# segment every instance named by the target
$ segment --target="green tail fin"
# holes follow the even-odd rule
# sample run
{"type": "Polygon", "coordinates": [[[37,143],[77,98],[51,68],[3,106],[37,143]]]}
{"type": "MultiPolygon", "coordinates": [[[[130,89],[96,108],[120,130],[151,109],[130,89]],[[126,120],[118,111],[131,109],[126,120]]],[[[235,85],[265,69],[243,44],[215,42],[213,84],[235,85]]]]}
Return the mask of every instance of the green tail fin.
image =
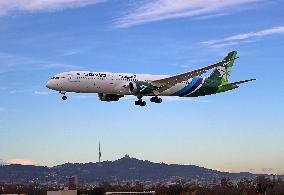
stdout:
{"type": "Polygon", "coordinates": [[[217,80],[221,80],[221,84],[227,84],[229,79],[234,62],[237,57],[237,51],[233,51],[229,53],[228,54],[224,59],[225,60],[228,62],[225,66],[221,66],[217,67],[209,77],[209,79],[217,80]]]}

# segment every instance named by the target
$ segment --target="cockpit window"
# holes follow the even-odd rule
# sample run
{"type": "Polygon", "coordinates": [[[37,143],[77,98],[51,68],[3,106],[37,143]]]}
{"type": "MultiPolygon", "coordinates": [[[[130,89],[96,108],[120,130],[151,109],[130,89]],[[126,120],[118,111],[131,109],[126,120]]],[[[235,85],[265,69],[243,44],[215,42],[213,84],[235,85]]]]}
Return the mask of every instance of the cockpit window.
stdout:
{"type": "Polygon", "coordinates": [[[53,77],[50,79],[57,79],[64,78],[66,77],[53,77]]]}

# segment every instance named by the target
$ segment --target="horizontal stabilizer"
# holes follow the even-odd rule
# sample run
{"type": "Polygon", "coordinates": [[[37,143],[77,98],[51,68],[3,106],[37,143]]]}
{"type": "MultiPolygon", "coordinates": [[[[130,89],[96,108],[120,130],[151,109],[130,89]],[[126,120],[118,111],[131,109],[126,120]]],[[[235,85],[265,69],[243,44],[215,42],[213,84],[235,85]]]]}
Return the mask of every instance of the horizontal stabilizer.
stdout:
{"type": "Polygon", "coordinates": [[[244,83],[249,82],[256,80],[257,79],[249,79],[247,80],[239,81],[232,83],[228,83],[231,84],[236,84],[236,85],[244,83]]]}
{"type": "Polygon", "coordinates": [[[219,93],[235,89],[239,87],[239,83],[240,84],[256,80],[257,79],[250,79],[248,80],[238,81],[233,83],[223,84],[225,85],[220,85],[218,88],[217,93],[219,93]]]}

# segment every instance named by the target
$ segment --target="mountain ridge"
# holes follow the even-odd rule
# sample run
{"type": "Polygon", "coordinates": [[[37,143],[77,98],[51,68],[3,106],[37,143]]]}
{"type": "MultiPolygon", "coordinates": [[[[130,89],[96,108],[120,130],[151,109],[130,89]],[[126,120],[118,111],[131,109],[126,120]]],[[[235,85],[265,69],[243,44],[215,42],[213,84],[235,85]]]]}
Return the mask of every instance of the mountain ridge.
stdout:
{"type": "Polygon", "coordinates": [[[146,160],[142,160],[130,157],[127,154],[125,157],[112,161],[107,161],[92,163],[64,163],[64,164],[51,167],[44,166],[26,165],[13,164],[9,165],[0,165],[0,183],[29,183],[34,182],[43,183],[66,183],[68,177],[73,176],[77,176],[80,182],[80,183],[93,184],[105,182],[112,183],[131,182],[135,181],[144,182],[160,182],[164,183],[176,180],[181,179],[191,182],[206,183],[216,183],[223,177],[227,177],[231,179],[236,180],[246,177],[247,178],[253,178],[259,175],[265,175],[263,174],[254,174],[247,172],[233,173],[223,172],[194,165],[186,165],[174,164],[156,163],[146,160]]]}

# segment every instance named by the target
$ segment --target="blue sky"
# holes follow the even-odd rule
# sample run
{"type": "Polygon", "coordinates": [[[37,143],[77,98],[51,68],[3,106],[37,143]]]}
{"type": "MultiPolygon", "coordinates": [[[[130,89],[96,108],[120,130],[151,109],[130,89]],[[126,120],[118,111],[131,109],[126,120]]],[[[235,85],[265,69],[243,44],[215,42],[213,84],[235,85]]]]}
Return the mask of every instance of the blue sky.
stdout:
{"type": "Polygon", "coordinates": [[[284,126],[283,79],[284,23],[284,9],[282,0],[233,0],[229,1],[211,0],[200,0],[193,2],[182,0],[75,0],[14,0],[8,1],[0,0],[0,161],[10,163],[15,162],[50,166],[67,162],[83,162],[98,161],[98,141],[102,142],[102,159],[107,160],[114,160],[126,154],[142,159],[160,162],[198,165],[214,169],[236,172],[243,171],[284,174],[284,126]],[[72,70],[80,70],[166,74],[175,74],[201,67],[220,60],[231,50],[238,50],[240,58],[236,62],[232,72],[231,81],[258,78],[256,82],[243,85],[237,90],[212,96],[188,99],[168,98],[161,105],[149,104],[144,108],[134,106],[134,98],[126,98],[121,101],[113,103],[100,102],[95,94],[80,95],[71,93],[67,102],[63,102],[60,95],[45,88],[46,81],[56,73],[72,70]]]}

